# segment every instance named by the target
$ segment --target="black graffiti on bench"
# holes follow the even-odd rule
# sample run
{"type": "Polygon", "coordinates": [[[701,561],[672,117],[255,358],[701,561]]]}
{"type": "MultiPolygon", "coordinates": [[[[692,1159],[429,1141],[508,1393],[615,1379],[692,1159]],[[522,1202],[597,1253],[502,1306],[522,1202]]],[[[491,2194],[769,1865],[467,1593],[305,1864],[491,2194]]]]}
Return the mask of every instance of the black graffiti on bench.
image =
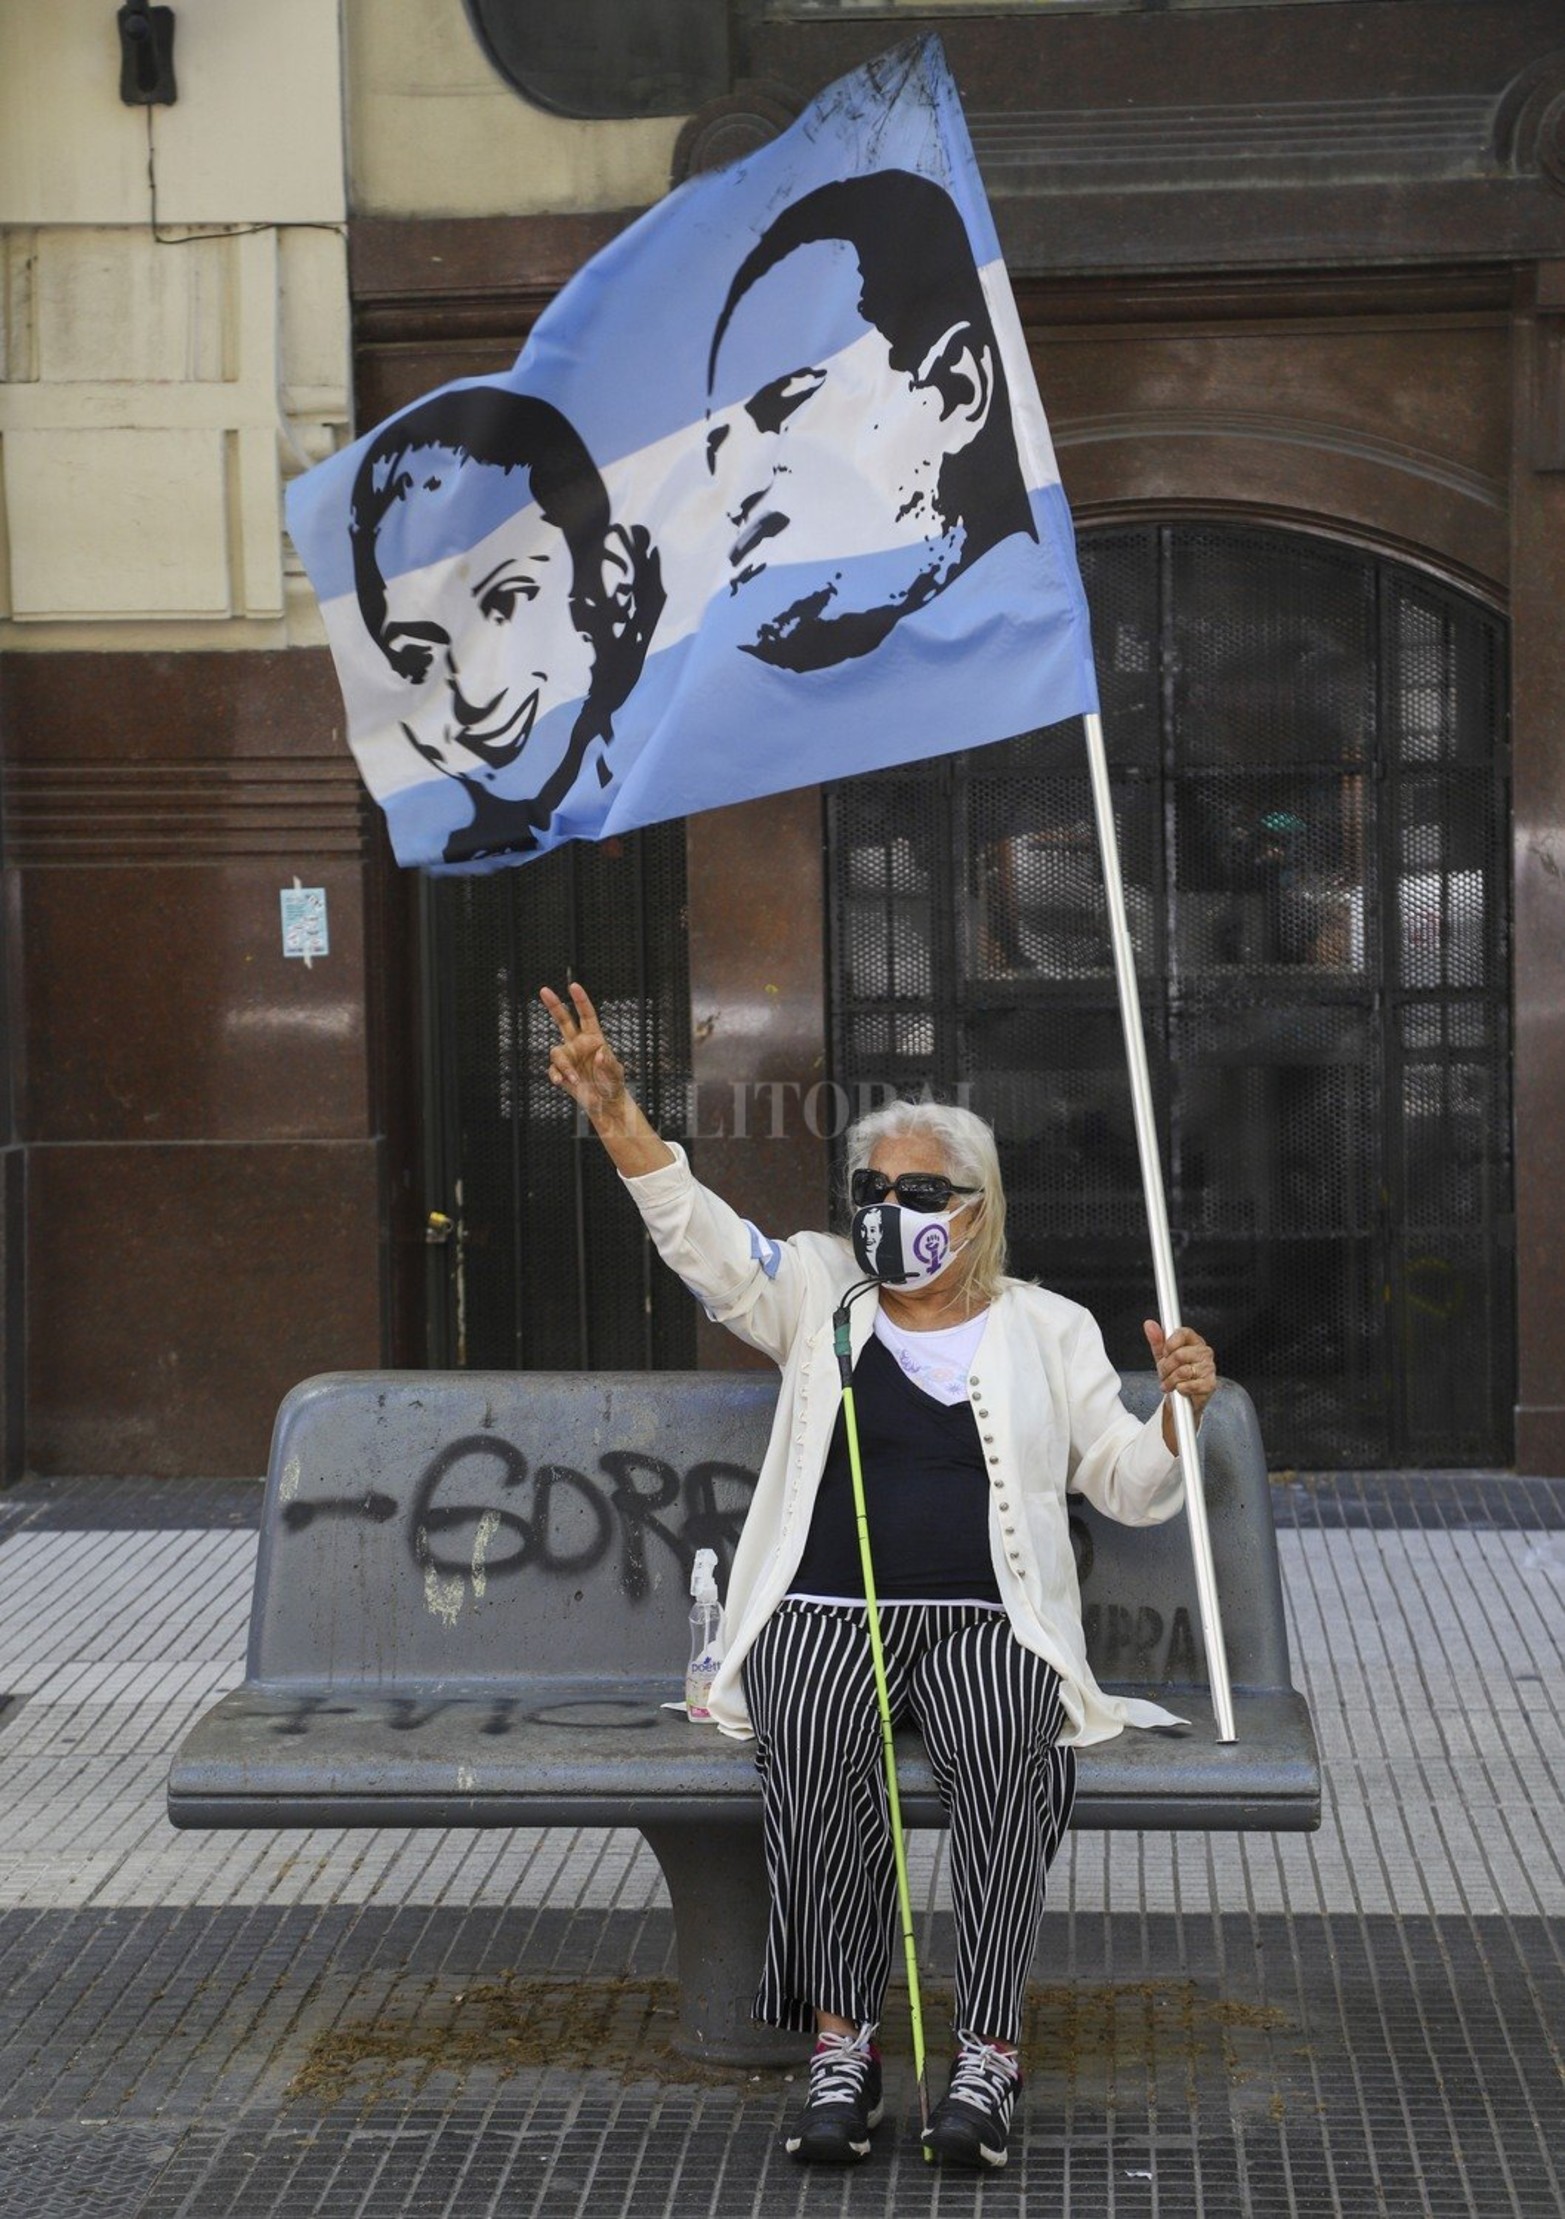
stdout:
{"type": "Polygon", "coordinates": [[[534,1565],[545,1571],[567,1575],[592,1569],[604,1556],[613,1534],[612,1516],[591,1480],[567,1466],[546,1463],[531,1475],[531,1517],[502,1499],[529,1484],[529,1464],[522,1450],[497,1435],[477,1434],[449,1443],[426,1468],[413,1499],[409,1517],[409,1541],[416,1563],[447,1576],[472,1574],[478,1527],[486,1520],[494,1521],[493,1533],[506,1538],[482,1558],[484,1577],[505,1578],[534,1565]],[[439,1488],[456,1466],[478,1459],[499,1465],[499,1494],[488,1489],[477,1502],[437,1502],[439,1488]],[[557,1487],[584,1505],[592,1525],[591,1539],[577,1551],[557,1552],[551,1543],[552,1511],[557,1487]],[[448,1537],[461,1529],[468,1529],[468,1546],[462,1554],[450,1554],[448,1537]]]}
{"type": "MultiPolygon", "coordinates": [[[[363,1706],[340,1702],[320,1694],[299,1694],[281,1714],[267,1707],[250,1714],[266,1721],[267,1730],[277,1736],[306,1737],[314,1720],[339,1717],[374,1721],[397,1733],[418,1733],[449,1712],[471,1717],[475,1704],[471,1698],[436,1696],[396,1696],[371,1699],[363,1706]]],[[[542,1706],[497,1693],[482,1700],[483,1715],[475,1730],[486,1738],[504,1738],[525,1723],[553,1726],[567,1732],[653,1729],[659,1722],[657,1707],[611,1698],[578,1697],[542,1706]],[[556,1715],[562,1708],[573,1714],[566,1720],[556,1715]],[[593,1718],[592,1711],[601,1709],[606,1715],[593,1718]]]]}
{"type": "MultiPolygon", "coordinates": [[[[326,1695],[302,1694],[295,1698],[285,1716],[271,1720],[270,1729],[275,1734],[301,1736],[307,1734],[311,1719],[326,1717],[353,1717],[357,1714],[355,1705],[332,1702],[326,1695]]],[[[252,1715],[267,1715],[264,1711],[252,1715]]]]}
{"type": "Polygon", "coordinates": [[[641,1600],[651,1591],[648,1537],[665,1547],[687,1580],[698,1548],[711,1547],[724,1559],[732,1554],[758,1476],[751,1468],[722,1460],[699,1461],[682,1474],[675,1465],[642,1450],[610,1449],[599,1457],[599,1469],[611,1485],[565,1464],[550,1462],[533,1467],[517,1445],[491,1434],[472,1434],[447,1445],[425,1470],[410,1506],[408,1528],[410,1550],[418,1566],[446,1576],[471,1576],[480,1523],[492,1520],[491,1541],[481,1557],[484,1578],[505,1579],[529,1570],[567,1577],[593,1571],[604,1559],[619,1535],[621,1590],[628,1600],[641,1600]],[[499,1465],[499,1489],[488,1485],[475,1500],[443,1500],[440,1492],[453,1473],[473,1459],[499,1465]],[[573,1548],[558,1546],[556,1505],[562,1500],[585,1514],[588,1532],[573,1548]],[[744,1493],[743,1506],[723,1508],[717,1490],[725,1481],[744,1493]],[[465,1550],[452,1546],[458,1532],[468,1536],[465,1550]],[[663,1515],[678,1510],[678,1523],[663,1515]]]}
{"type": "Polygon", "coordinates": [[[737,1542],[758,1476],[751,1467],[719,1459],[697,1461],[686,1470],[645,1451],[618,1447],[601,1453],[597,1475],[553,1460],[533,1465],[519,1446],[493,1433],[474,1433],[446,1445],[426,1467],[405,1510],[394,1496],[371,1489],[358,1496],[293,1498],[280,1510],[281,1524],[289,1534],[302,1534],[324,1518],[384,1525],[403,1515],[408,1550],[421,1573],[502,1581],[529,1572],[567,1578],[593,1572],[619,1543],[619,1588],[627,1600],[640,1601],[652,1592],[654,1549],[664,1548],[687,1583],[698,1548],[713,1548],[725,1569],[737,1542]]]}
{"type": "Polygon", "coordinates": [[[287,1502],[282,1512],[282,1523],[291,1532],[302,1531],[321,1518],[337,1517],[361,1519],[378,1524],[387,1523],[397,1515],[399,1505],[395,1497],[368,1490],[364,1495],[351,1498],[295,1498],[287,1502]]]}
{"type": "Polygon", "coordinates": [[[1201,1648],[1188,1608],[1176,1605],[1170,1618],[1151,1604],[1131,1605],[1088,1601],[1083,1610],[1083,1627],[1088,1657],[1096,1674],[1104,1678],[1162,1684],[1202,1683],[1207,1677],[1201,1648]]]}

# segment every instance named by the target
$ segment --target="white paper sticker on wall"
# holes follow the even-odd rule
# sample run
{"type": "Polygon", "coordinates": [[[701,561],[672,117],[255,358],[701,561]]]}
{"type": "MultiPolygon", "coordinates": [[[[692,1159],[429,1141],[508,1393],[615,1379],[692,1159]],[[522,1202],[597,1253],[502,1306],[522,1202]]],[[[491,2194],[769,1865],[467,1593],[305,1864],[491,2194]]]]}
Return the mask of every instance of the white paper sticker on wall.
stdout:
{"type": "Polygon", "coordinates": [[[325,957],[329,951],[326,889],[319,887],[303,887],[296,876],[293,887],[280,889],[283,952],[286,958],[301,958],[308,969],[316,957],[325,957]]]}

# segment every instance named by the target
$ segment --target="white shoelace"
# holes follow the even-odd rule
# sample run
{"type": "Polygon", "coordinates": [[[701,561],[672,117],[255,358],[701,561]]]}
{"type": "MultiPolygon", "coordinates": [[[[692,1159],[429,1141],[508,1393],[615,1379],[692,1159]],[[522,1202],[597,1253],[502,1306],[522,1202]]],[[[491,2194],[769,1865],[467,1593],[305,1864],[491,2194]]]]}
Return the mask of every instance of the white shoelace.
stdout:
{"type": "Polygon", "coordinates": [[[857,2101],[863,2090],[865,2072],[871,2060],[870,2047],[874,2027],[865,2025],[853,2036],[827,2031],[820,2035],[810,2060],[808,2102],[812,2106],[824,2103],[857,2101]]]}
{"type": "Polygon", "coordinates": [[[966,2034],[959,2035],[960,2052],[952,2073],[949,2092],[956,2099],[990,2104],[1005,2114],[1014,2098],[1020,2077],[1020,2064],[1016,2054],[966,2034]]]}

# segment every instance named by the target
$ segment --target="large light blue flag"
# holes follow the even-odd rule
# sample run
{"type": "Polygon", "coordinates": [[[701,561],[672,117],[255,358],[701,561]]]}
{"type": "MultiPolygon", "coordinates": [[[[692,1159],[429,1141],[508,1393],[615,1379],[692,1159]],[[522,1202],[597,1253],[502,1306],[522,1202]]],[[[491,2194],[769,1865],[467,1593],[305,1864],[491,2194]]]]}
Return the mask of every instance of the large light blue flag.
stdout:
{"type": "Polygon", "coordinates": [[[596,256],[549,306],[508,376],[445,386],[307,474],[290,488],[288,525],[320,599],[347,707],[349,739],[403,864],[493,869],[577,837],[596,838],[709,807],[1004,738],[1097,706],[1087,616],[1051,443],[958,97],[936,39],[898,49],[822,93],[786,134],[741,163],[683,185],[596,256]]]}

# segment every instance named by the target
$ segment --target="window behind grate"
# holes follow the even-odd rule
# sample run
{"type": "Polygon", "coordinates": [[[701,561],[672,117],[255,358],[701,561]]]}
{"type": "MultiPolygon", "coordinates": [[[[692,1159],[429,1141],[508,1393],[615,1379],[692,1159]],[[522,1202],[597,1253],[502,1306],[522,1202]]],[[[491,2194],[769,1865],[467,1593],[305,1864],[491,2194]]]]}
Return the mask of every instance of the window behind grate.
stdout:
{"type": "MultiPolygon", "coordinates": [[[[1082,541],[1120,840],[1185,1309],[1256,1398],[1273,1464],[1486,1463],[1508,1460],[1514,1367],[1508,1083],[1508,807],[1501,625],[1483,609],[1415,571],[1323,540],[1262,529],[1183,524],[1086,532],[1082,541]]],[[[1072,723],[977,752],[840,784],[828,794],[834,1074],[861,1101],[878,1087],[964,1099],[996,1124],[1005,1165],[1015,1267],[1090,1305],[1122,1366],[1146,1361],[1139,1320],[1151,1309],[1150,1265],[1081,731],[1072,723]]]]}

